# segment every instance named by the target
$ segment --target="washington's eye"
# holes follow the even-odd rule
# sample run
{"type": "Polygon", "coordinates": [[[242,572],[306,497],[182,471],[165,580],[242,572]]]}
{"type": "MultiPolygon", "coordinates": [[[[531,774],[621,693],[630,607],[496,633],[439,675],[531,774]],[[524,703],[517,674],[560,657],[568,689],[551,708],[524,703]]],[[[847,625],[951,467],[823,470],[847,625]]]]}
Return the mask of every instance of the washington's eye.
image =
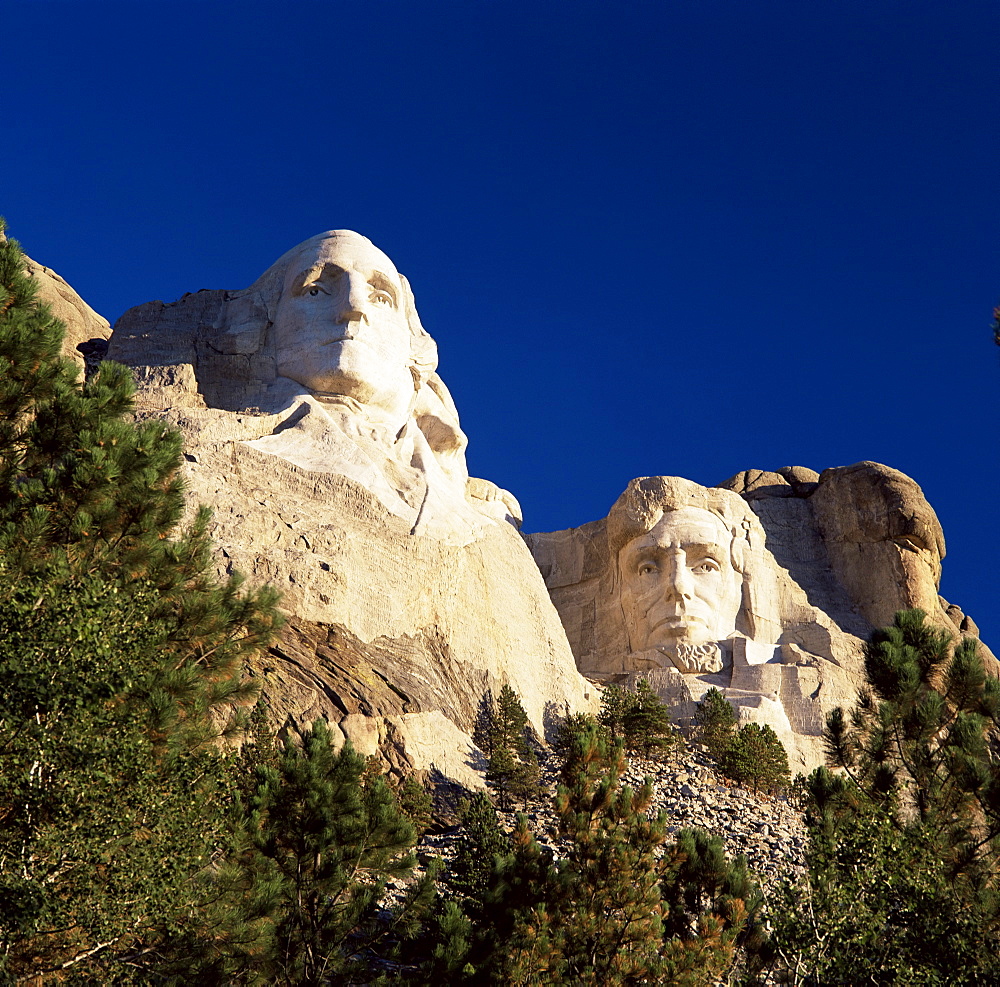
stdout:
{"type": "Polygon", "coordinates": [[[391,295],[387,292],[380,290],[376,290],[371,294],[371,299],[375,304],[382,305],[389,307],[394,307],[394,301],[391,295]]]}
{"type": "Polygon", "coordinates": [[[320,293],[320,289],[313,287],[308,292],[310,296],[318,296],[320,293]]]}

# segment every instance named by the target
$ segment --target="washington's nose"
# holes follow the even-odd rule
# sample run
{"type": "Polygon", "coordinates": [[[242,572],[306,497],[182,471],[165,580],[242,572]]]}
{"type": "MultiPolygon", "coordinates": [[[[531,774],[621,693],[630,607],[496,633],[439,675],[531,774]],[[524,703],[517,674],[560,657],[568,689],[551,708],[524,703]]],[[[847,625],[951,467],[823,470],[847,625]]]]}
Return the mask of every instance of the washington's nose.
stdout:
{"type": "Polygon", "coordinates": [[[337,317],[338,323],[343,324],[363,321],[367,322],[367,318],[364,312],[364,303],[367,297],[367,283],[363,284],[358,280],[350,279],[340,299],[340,306],[337,317]]]}

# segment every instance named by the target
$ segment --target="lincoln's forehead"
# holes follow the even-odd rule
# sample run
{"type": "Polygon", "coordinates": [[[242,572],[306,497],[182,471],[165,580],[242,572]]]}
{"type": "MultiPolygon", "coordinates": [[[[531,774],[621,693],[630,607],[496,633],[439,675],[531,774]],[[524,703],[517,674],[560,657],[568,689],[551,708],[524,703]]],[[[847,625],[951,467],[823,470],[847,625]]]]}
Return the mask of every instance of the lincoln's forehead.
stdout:
{"type": "Polygon", "coordinates": [[[725,548],[731,540],[731,534],[718,516],[704,509],[688,507],[665,513],[657,523],[649,532],[630,541],[622,551],[629,552],[640,551],[645,548],[664,547],[682,547],[693,544],[725,548]]]}

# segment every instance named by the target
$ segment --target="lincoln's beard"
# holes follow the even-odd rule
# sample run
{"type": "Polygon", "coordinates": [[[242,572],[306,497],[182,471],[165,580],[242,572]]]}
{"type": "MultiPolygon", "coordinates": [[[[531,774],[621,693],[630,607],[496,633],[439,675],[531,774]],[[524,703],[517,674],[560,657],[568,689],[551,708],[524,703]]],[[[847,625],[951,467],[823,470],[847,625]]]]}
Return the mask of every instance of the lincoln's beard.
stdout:
{"type": "Polygon", "coordinates": [[[660,649],[669,657],[676,668],[683,673],[692,674],[708,674],[720,672],[724,666],[724,658],[722,649],[718,643],[710,642],[696,645],[680,643],[671,648],[660,649]]]}

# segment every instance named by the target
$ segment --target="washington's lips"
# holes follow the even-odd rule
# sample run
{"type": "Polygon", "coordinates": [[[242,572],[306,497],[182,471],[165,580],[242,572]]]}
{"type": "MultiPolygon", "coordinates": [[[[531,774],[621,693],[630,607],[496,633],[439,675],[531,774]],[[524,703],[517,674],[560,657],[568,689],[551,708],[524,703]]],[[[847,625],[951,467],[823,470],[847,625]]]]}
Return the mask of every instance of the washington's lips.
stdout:
{"type": "Polygon", "coordinates": [[[354,341],[357,339],[357,335],[350,335],[346,333],[324,341],[320,345],[321,347],[341,342],[350,341],[354,341]]]}

